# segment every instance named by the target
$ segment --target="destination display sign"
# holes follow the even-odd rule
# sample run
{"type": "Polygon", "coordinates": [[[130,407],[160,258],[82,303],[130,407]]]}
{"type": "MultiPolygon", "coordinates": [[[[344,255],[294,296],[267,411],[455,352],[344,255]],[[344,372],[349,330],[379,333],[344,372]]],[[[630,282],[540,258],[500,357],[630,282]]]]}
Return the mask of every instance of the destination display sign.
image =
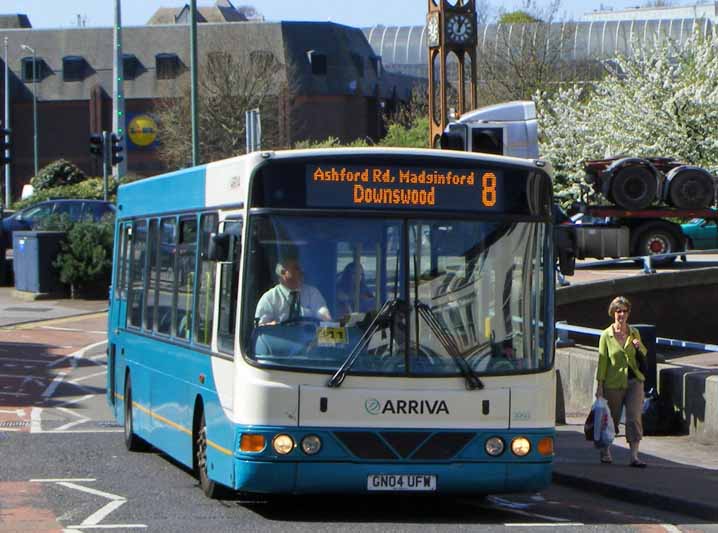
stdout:
{"type": "Polygon", "coordinates": [[[311,164],[306,166],[306,201],[308,207],[340,208],[345,207],[357,207],[387,209],[399,209],[406,208],[431,210],[482,211],[501,211],[503,207],[503,187],[501,171],[475,168],[446,168],[399,166],[368,166],[331,164],[321,165],[311,164]]]}

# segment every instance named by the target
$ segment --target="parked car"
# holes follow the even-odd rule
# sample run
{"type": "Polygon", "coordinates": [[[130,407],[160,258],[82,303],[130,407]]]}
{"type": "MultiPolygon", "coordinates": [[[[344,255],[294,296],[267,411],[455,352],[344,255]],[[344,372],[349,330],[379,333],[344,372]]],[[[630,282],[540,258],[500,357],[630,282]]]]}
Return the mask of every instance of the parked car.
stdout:
{"type": "Polygon", "coordinates": [[[681,225],[681,228],[688,241],[688,247],[691,249],[718,249],[718,219],[712,218],[695,218],[681,225]]]}
{"type": "Polygon", "coordinates": [[[117,210],[112,203],[99,200],[75,199],[59,199],[40,202],[15,213],[3,219],[0,229],[0,249],[13,248],[13,232],[33,230],[44,220],[53,215],[66,216],[70,222],[85,220],[99,221],[108,214],[114,214],[117,210]]]}

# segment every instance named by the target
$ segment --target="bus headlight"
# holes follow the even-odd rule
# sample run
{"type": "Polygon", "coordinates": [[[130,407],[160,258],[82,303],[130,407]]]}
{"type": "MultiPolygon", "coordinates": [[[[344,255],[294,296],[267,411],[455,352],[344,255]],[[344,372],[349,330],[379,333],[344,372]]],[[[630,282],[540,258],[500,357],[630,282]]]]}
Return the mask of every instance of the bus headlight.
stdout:
{"type": "Polygon", "coordinates": [[[313,455],[319,452],[321,448],[322,444],[321,440],[318,436],[314,435],[308,435],[303,438],[301,442],[301,447],[303,452],[308,455],[313,455]]]}
{"type": "Polygon", "coordinates": [[[527,438],[523,437],[517,437],[512,440],[511,447],[512,452],[516,455],[521,457],[526,456],[530,452],[531,446],[530,442],[527,438]]]}
{"type": "Polygon", "coordinates": [[[489,455],[494,456],[498,456],[502,454],[504,450],[505,446],[503,439],[499,437],[492,437],[486,440],[485,446],[485,450],[489,455]]]}
{"type": "Polygon", "coordinates": [[[280,434],[275,436],[272,442],[273,449],[279,454],[284,455],[288,454],[293,450],[295,443],[291,436],[284,434],[280,434]]]}

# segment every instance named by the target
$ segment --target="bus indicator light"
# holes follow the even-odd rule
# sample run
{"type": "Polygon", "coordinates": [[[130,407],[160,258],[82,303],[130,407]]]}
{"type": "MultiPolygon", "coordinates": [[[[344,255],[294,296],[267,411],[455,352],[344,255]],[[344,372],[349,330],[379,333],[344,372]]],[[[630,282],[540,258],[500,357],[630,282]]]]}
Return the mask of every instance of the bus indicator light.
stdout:
{"type": "Polygon", "coordinates": [[[264,450],[266,444],[264,436],[259,434],[242,434],[240,441],[240,451],[245,452],[250,452],[255,453],[264,450]]]}
{"type": "Polygon", "coordinates": [[[537,448],[538,452],[542,455],[546,456],[550,456],[554,454],[554,441],[552,437],[545,437],[538,442],[537,448]]]}

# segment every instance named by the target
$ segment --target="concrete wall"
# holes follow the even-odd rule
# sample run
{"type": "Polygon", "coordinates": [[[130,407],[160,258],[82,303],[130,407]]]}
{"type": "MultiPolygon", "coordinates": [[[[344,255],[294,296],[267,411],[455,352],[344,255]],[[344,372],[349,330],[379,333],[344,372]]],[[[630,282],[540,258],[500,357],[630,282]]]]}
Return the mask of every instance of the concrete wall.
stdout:
{"type": "Polygon", "coordinates": [[[612,322],[607,313],[609,303],[615,296],[624,295],[632,301],[631,323],[656,324],[658,337],[685,339],[697,342],[714,343],[718,341],[715,328],[715,314],[707,310],[714,309],[718,300],[718,268],[699,268],[688,271],[679,271],[635,276],[585,284],[578,284],[558,289],[556,293],[556,320],[566,320],[569,324],[602,329],[612,322]]]}
{"type": "MultiPolygon", "coordinates": [[[[658,385],[664,417],[675,418],[679,430],[692,436],[699,442],[706,444],[715,444],[718,440],[718,370],[703,369],[694,367],[658,364],[658,385]]],[[[556,349],[557,401],[557,423],[564,423],[566,416],[583,416],[587,414],[594,400],[595,386],[595,376],[598,359],[597,347],[593,346],[577,345],[573,347],[556,349]]]]}

